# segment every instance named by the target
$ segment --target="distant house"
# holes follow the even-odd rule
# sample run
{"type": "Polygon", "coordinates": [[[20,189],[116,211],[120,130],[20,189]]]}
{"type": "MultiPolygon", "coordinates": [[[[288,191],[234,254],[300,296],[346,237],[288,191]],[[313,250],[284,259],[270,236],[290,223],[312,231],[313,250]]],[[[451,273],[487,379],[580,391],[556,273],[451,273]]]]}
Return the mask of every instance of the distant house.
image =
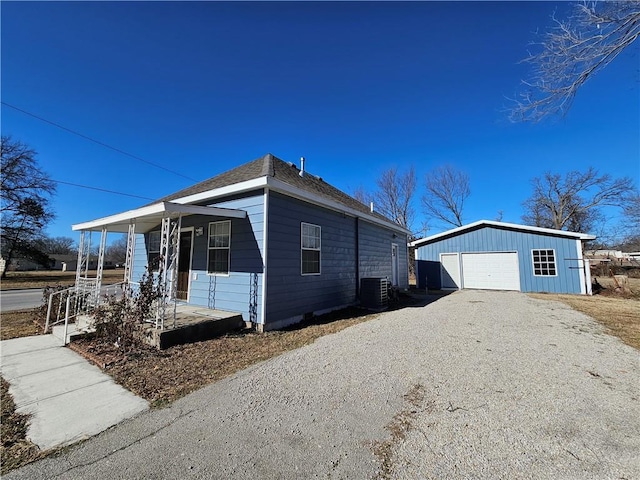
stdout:
{"type": "Polygon", "coordinates": [[[11,259],[9,264],[7,265],[6,261],[3,257],[0,261],[0,272],[3,272],[5,268],[8,271],[33,271],[48,270],[52,267],[43,265],[31,259],[22,257],[15,257],[11,259]]]}
{"type": "Polygon", "coordinates": [[[303,169],[268,154],[262,157],[137,209],[74,225],[73,230],[82,231],[83,239],[90,231],[127,233],[130,253],[125,264],[125,280],[137,282],[149,265],[166,283],[169,301],[240,313],[247,324],[252,324],[260,331],[284,327],[312,314],[317,314],[358,303],[360,280],[366,277],[386,277],[390,284],[408,289],[407,230],[303,169]]]}
{"type": "Polygon", "coordinates": [[[591,282],[588,261],[583,256],[583,241],[596,239],[591,235],[492,221],[482,220],[413,242],[416,252],[417,284],[419,288],[440,289],[482,289],[585,294],[591,294],[591,282]]]}

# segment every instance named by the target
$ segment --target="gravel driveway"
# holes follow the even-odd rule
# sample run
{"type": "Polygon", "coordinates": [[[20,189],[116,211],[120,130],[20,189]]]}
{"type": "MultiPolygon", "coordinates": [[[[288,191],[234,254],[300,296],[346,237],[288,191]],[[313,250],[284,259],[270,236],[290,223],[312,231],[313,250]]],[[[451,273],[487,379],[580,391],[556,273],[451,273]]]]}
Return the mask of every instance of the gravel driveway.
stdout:
{"type": "Polygon", "coordinates": [[[514,292],[459,291],[426,306],[385,313],[377,319],[320,339],[311,345],[257,365],[181,399],[168,408],[143,414],[63,453],[11,473],[5,478],[92,478],[96,479],[165,478],[239,478],[243,479],[310,478],[640,478],[640,414],[639,399],[640,361],[638,352],[605,333],[596,322],[562,304],[533,298],[514,292]]]}

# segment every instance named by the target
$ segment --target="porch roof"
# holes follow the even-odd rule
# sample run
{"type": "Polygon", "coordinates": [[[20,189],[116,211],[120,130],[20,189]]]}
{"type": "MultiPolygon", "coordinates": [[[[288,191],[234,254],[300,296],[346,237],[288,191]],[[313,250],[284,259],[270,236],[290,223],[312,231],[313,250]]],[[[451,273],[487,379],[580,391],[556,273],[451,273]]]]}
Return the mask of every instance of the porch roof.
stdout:
{"type": "Polygon", "coordinates": [[[90,221],[72,225],[72,231],[101,231],[104,227],[110,232],[127,233],[129,224],[134,223],[136,233],[145,233],[156,227],[161,221],[163,217],[169,216],[173,217],[189,215],[202,215],[232,218],[246,218],[247,214],[244,210],[215,207],[179,204],[172,202],[161,202],[90,221]]]}

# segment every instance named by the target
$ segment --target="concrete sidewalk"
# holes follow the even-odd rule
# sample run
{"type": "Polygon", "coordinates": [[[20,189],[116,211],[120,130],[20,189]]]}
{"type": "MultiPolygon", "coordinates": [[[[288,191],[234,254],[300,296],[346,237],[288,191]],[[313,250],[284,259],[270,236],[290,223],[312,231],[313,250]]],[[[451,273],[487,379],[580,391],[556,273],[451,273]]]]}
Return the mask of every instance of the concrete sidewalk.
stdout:
{"type": "Polygon", "coordinates": [[[19,413],[31,414],[28,438],[43,450],[76,442],[96,434],[147,409],[148,403],[117,384],[98,368],[76,353],[61,346],[61,341],[51,335],[43,335],[0,341],[0,373],[10,384],[10,390],[19,413]]]}

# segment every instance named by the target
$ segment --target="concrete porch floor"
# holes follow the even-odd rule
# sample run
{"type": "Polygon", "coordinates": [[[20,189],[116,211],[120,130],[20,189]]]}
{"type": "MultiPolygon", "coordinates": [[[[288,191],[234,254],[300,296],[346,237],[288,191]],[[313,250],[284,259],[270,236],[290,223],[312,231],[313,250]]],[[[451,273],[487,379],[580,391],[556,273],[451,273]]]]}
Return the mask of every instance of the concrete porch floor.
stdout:
{"type": "Polygon", "coordinates": [[[244,327],[245,323],[241,314],[234,312],[212,309],[200,306],[184,304],[177,304],[176,309],[175,323],[173,317],[173,306],[168,306],[166,313],[168,318],[164,321],[164,329],[160,330],[150,325],[146,330],[147,338],[152,345],[162,349],[181,344],[207,340],[244,327]]]}
{"type": "Polygon", "coordinates": [[[218,320],[222,320],[240,315],[239,313],[207,308],[202,306],[183,304],[176,305],[176,317],[175,328],[172,316],[173,312],[173,306],[169,305],[166,310],[167,318],[164,323],[164,330],[170,330],[176,328],[180,328],[205,321],[218,320]]]}
{"type": "MultiPolygon", "coordinates": [[[[222,310],[210,309],[205,307],[185,304],[177,304],[175,322],[173,318],[173,305],[167,306],[166,314],[167,318],[164,323],[164,329],[155,329],[155,319],[149,319],[144,328],[147,343],[158,348],[162,349],[181,344],[207,340],[244,327],[245,323],[241,314],[222,310]]],[[[75,338],[79,338],[95,331],[92,327],[92,322],[89,316],[84,315],[78,318],[77,323],[70,323],[67,330],[67,343],[75,338]]],[[[64,325],[57,325],[52,328],[53,336],[63,341],[64,336],[64,325]]]]}

